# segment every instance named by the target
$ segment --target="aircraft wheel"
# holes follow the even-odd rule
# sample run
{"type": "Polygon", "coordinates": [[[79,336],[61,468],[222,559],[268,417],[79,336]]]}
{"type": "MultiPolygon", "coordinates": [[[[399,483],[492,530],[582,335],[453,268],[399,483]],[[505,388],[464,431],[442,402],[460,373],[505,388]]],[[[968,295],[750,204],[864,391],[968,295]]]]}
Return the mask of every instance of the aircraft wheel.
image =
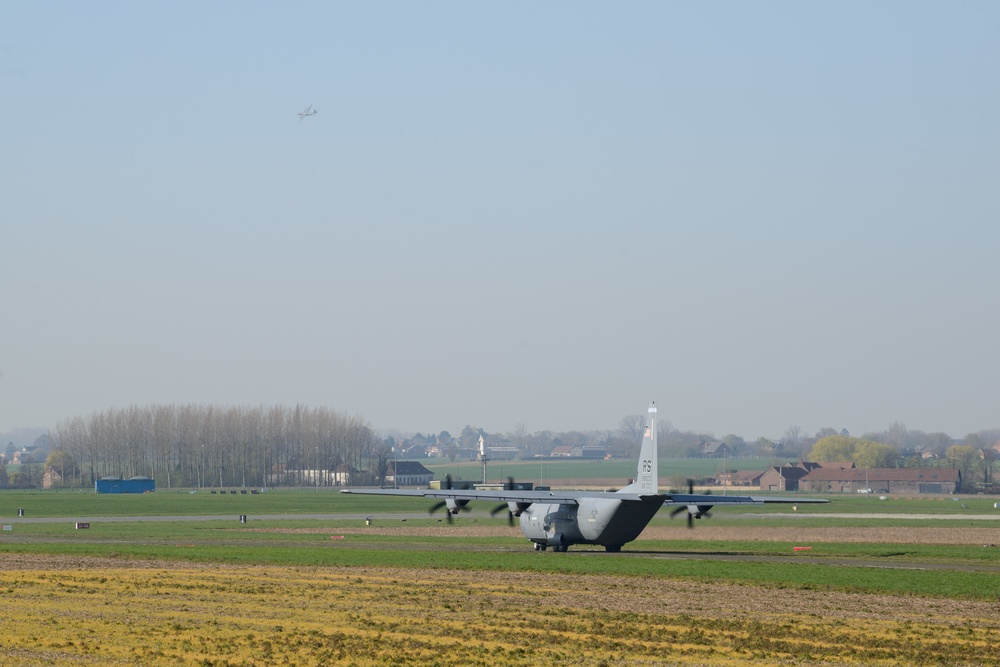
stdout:
{"type": "Polygon", "coordinates": [[[622,550],[622,545],[606,545],[606,551],[610,553],[618,553],[622,550]]]}
{"type": "Polygon", "coordinates": [[[536,542],[535,544],[534,542],[534,550],[537,551],[542,551],[544,547],[543,546],[542,544],[536,542]]]}

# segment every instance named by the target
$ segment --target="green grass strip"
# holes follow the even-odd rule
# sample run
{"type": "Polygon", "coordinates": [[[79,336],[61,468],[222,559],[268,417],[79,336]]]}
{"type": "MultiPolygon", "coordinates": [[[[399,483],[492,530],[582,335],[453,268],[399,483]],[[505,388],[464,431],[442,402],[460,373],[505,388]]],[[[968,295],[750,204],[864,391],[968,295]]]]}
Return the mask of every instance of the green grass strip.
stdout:
{"type": "Polygon", "coordinates": [[[569,575],[605,575],[647,577],[678,577],[707,581],[724,581],[784,588],[880,593],[986,600],[1000,600],[1000,579],[995,572],[970,571],[950,569],[885,569],[877,567],[836,566],[807,563],[780,563],[715,560],[659,558],[654,555],[639,558],[621,557],[603,554],[506,551],[430,550],[425,549],[346,547],[334,544],[312,545],[253,545],[177,544],[31,543],[5,544],[0,541],[0,552],[52,554],[244,564],[260,564],[294,566],[424,568],[559,573],[569,575]]]}

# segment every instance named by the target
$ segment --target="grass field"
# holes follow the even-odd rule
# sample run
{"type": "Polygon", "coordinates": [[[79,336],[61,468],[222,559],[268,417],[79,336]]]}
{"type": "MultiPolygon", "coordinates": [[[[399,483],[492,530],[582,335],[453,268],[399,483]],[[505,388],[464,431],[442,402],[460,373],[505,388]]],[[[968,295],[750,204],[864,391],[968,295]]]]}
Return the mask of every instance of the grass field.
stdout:
{"type": "MultiPolygon", "coordinates": [[[[269,491],[256,494],[213,494],[207,490],[161,490],[146,494],[95,494],[89,490],[33,491],[0,491],[0,520],[18,518],[18,510],[24,510],[24,517],[142,516],[244,514],[308,514],[400,512],[423,511],[430,505],[428,501],[380,496],[355,496],[338,493],[335,488],[269,491]]],[[[829,504],[804,506],[800,510],[811,514],[864,513],[1000,515],[994,505],[998,498],[983,496],[932,496],[910,497],[890,496],[885,500],[870,496],[844,494],[825,496],[833,500],[829,504]]],[[[794,513],[791,505],[768,505],[764,506],[728,507],[717,512],[717,516],[746,513],[794,513]]],[[[746,489],[728,489],[728,495],[744,495],[800,497],[796,495],[746,489]]]]}
{"type": "Polygon", "coordinates": [[[577,546],[565,554],[533,552],[519,531],[482,513],[462,514],[452,526],[425,515],[429,501],[298,491],[243,496],[159,492],[140,496],[98,496],[87,493],[0,492],[0,521],[12,529],[0,534],[0,589],[5,623],[0,642],[0,666],[48,664],[113,665],[382,665],[529,665],[545,663],[591,665],[666,665],[881,664],[1000,665],[1000,551],[1000,522],[980,518],[997,513],[990,498],[889,499],[838,498],[826,506],[724,508],[689,531],[662,511],[641,538],[617,555],[577,546]],[[100,518],[136,516],[230,515],[227,520],[102,522],[100,518]],[[374,514],[371,526],[359,519],[302,519],[302,514],[374,514]],[[89,530],[75,530],[71,517],[95,517],[89,530]],[[18,522],[18,507],[30,518],[56,517],[53,523],[18,522]],[[284,516],[240,524],[238,514],[284,516]],[[939,520],[906,518],[913,515],[940,515],[939,520]],[[414,512],[406,521],[383,517],[414,512]],[[792,551],[804,539],[812,549],[792,551]]]}

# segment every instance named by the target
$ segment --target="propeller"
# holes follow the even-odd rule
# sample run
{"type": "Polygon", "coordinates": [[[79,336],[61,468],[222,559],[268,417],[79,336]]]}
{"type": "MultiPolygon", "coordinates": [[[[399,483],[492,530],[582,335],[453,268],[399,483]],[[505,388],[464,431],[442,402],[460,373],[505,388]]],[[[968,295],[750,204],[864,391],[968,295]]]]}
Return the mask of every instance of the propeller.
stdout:
{"type": "MultiPolygon", "coordinates": [[[[506,509],[508,514],[508,525],[512,527],[514,524],[514,513],[512,512],[508,503],[502,503],[494,508],[490,513],[491,517],[495,517],[497,514],[506,509]]],[[[507,482],[505,482],[503,489],[507,491],[514,489],[514,479],[512,476],[507,478],[507,482]]]]}
{"type": "Polygon", "coordinates": [[[503,504],[499,505],[490,511],[490,516],[494,517],[503,510],[507,510],[507,517],[509,526],[514,526],[514,516],[513,512],[511,512],[507,503],[503,504]]]}
{"type": "Polygon", "coordinates": [[[471,511],[467,506],[468,500],[464,499],[457,499],[449,498],[438,502],[431,506],[428,513],[432,514],[443,507],[446,507],[446,518],[449,524],[453,522],[453,515],[461,511],[471,511]]]}
{"type": "MultiPolygon", "coordinates": [[[[703,517],[708,518],[711,516],[710,511],[711,505],[698,506],[684,505],[673,509],[670,514],[671,518],[676,515],[682,512],[687,512],[687,525],[689,529],[694,529],[694,519],[703,517]]],[[[694,483],[692,479],[687,479],[688,485],[689,495],[694,495],[694,483]]],[[[704,495],[710,495],[712,491],[708,490],[704,495]]]]}
{"type": "MultiPolygon", "coordinates": [[[[436,503],[429,508],[429,514],[433,514],[441,508],[446,506],[447,502],[445,499],[436,503]]],[[[446,510],[446,518],[449,524],[453,522],[453,518],[451,512],[448,510],[446,510]]]]}
{"type": "MultiPolygon", "coordinates": [[[[433,514],[440,509],[447,506],[447,500],[443,500],[436,503],[429,508],[429,514],[433,514]]],[[[451,490],[452,486],[452,479],[450,474],[446,474],[441,487],[446,490],[451,490]]],[[[446,517],[449,524],[453,522],[453,516],[449,508],[446,512],[446,517]]]]}
{"type": "Polygon", "coordinates": [[[692,530],[694,526],[693,523],[694,518],[692,514],[688,511],[688,507],[683,505],[677,507],[673,509],[670,513],[671,518],[678,514],[682,512],[687,512],[687,520],[688,528],[692,530]]]}

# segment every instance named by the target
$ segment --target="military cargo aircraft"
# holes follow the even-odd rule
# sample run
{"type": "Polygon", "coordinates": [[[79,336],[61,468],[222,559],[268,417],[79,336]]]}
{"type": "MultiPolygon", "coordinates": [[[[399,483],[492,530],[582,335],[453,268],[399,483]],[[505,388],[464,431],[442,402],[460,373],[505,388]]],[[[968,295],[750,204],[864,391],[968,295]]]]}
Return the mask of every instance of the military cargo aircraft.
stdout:
{"type": "Polygon", "coordinates": [[[305,110],[297,114],[300,121],[307,117],[315,115],[318,113],[318,110],[314,110],[310,104],[305,110]]]}
{"type": "Polygon", "coordinates": [[[603,545],[608,552],[619,552],[624,544],[636,539],[650,521],[664,505],[674,506],[671,516],[687,511],[688,526],[693,528],[693,520],[709,516],[709,511],[716,505],[754,505],[766,503],[826,503],[826,499],[780,498],[697,494],[689,487],[689,493],[658,493],[658,472],[656,408],[654,403],[649,406],[635,480],[630,484],[616,491],[600,492],[549,490],[516,490],[511,483],[503,490],[476,490],[447,488],[420,490],[380,489],[345,489],[341,493],[418,496],[440,500],[430,510],[446,507],[449,520],[473,500],[486,500],[503,503],[493,513],[507,509],[510,520],[519,518],[521,530],[539,552],[551,547],[553,551],[564,552],[573,544],[603,545]]]}

